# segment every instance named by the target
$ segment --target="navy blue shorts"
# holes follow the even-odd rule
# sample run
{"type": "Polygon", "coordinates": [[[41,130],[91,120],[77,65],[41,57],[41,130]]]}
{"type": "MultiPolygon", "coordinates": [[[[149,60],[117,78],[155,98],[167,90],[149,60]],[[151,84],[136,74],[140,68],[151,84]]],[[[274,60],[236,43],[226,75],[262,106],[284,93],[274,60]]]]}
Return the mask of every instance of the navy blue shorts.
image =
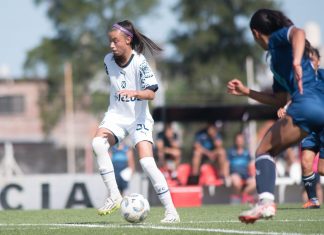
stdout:
{"type": "Polygon", "coordinates": [[[292,103],[288,106],[287,114],[292,117],[294,123],[307,132],[311,134],[313,132],[319,136],[315,137],[320,141],[317,141],[311,137],[308,136],[306,142],[309,146],[318,144],[320,154],[320,158],[324,159],[324,97],[324,82],[318,82],[316,87],[312,87],[304,90],[304,94],[300,95],[297,91],[292,98],[292,103]]]}
{"type": "Polygon", "coordinates": [[[314,152],[316,155],[320,150],[320,139],[318,135],[314,132],[311,133],[311,134],[304,138],[301,142],[301,150],[310,150],[314,152]]]}
{"type": "Polygon", "coordinates": [[[292,117],[294,123],[304,130],[309,133],[314,132],[319,133],[324,127],[324,83],[322,84],[318,83],[319,86],[306,89],[304,89],[304,93],[305,94],[301,95],[297,92],[293,95],[292,99],[292,103],[288,106],[287,114],[292,117]]]}

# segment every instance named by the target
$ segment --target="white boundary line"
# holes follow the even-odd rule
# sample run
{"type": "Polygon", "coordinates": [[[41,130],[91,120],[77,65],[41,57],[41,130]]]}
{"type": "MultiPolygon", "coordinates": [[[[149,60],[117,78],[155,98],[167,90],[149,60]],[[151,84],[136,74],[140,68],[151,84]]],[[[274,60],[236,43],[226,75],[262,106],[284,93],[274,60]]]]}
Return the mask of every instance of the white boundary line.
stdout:
{"type": "MultiPolygon", "coordinates": [[[[242,223],[241,221],[237,220],[212,220],[208,221],[184,221],[186,222],[181,221],[181,224],[194,224],[215,223],[242,223]]],[[[324,218],[322,219],[300,219],[292,220],[288,219],[278,220],[273,220],[271,221],[283,223],[290,222],[294,223],[297,222],[324,222],[324,218]]],[[[256,223],[268,223],[269,221],[264,220],[260,220],[256,223]]]]}
{"type": "Polygon", "coordinates": [[[125,228],[127,229],[140,228],[156,230],[166,230],[170,231],[171,230],[183,231],[200,232],[218,233],[227,234],[248,234],[271,235],[305,235],[301,233],[274,232],[268,232],[248,230],[247,231],[227,229],[198,228],[178,227],[174,226],[172,227],[168,226],[148,225],[150,224],[129,225],[107,224],[108,225],[92,224],[0,224],[0,228],[3,227],[34,227],[41,226],[39,227],[60,228],[65,228],[69,227],[74,228],[116,228],[125,228]]]}

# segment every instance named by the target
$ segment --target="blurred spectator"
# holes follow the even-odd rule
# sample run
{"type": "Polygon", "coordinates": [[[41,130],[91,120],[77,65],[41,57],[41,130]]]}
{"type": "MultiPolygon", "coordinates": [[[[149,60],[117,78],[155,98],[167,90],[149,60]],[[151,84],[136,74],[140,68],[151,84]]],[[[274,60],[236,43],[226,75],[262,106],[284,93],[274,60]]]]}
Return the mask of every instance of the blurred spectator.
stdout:
{"type": "Polygon", "coordinates": [[[254,196],[253,196],[256,186],[254,175],[252,175],[251,169],[253,169],[254,164],[251,160],[251,158],[248,150],[246,149],[244,136],[242,133],[238,133],[235,135],[234,146],[229,149],[227,154],[227,158],[229,162],[230,173],[230,177],[232,190],[232,194],[230,200],[231,204],[251,202],[252,204],[254,201],[254,196]]]}
{"type": "Polygon", "coordinates": [[[295,182],[293,183],[299,184],[301,181],[302,174],[301,169],[301,165],[299,157],[299,147],[297,146],[293,146],[295,147],[290,147],[288,148],[281,154],[277,157],[276,162],[277,173],[278,177],[289,177],[295,182]]]}
{"type": "Polygon", "coordinates": [[[170,175],[172,179],[176,179],[177,177],[177,172],[176,170],[179,165],[181,161],[181,150],[177,133],[175,132],[171,123],[166,123],[164,127],[164,130],[158,133],[156,143],[158,159],[158,164],[162,171],[166,171],[170,175]]]}
{"type": "Polygon", "coordinates": [[[135,171],[135,167],[134,154],[133,150],[130,147],[123,143],[119,143],[111,148],[111,157],[114,168],[115,175],[119,191],[123,195],[125,190],[128,188],[128,183],[130,180],[132,175],[135,171]]]}
{"type": "Polygon", "coordinates": [[[200,168],[202,164],[207,163],[211,164],[216,168],[216,172],[218,176],[223,178],[227,177],[228,173],[228,163],[226,157],[226,152],[223,146],[222,138],[215,125],[215,123],[208,123],[204,129],[198,131],[195,135],[193,154],[192,161],[192,170],[191,175],[189,179],[188,184],[198,184],[199,180],[200,168]]]}

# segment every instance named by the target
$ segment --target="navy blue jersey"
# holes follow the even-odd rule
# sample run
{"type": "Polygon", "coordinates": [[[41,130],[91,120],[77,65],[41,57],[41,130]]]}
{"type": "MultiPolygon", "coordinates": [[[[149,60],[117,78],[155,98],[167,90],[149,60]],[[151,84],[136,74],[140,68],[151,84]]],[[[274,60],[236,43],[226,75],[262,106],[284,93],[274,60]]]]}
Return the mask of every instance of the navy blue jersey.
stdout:
{"type": "MultiPolygon", "coordinates": [[[[289,92],[292,97],[297,91],[298,94],[298,88],[294,78],[294,73],[292,63],[293,59],[292,48],[291,44],[289,40],[289,33],[292,27],[285,27],[271,34],[269,41],[269,52],[271,57],[271,61],[270,68],[274,76],[273,90],[276,92],[284,91],[289,92]]],[[[310,58],[306,56],[303,56],[301,64],[303,71],[303,86],[305,90],[309,87],[314,87],[316,84],[316,72],[312,65],[310,58]]]]}
{"type": "MultiPolygon", "coordinates": [[[[322,108],[324,105],[324,81],[320,79],[316,79],[317,74],[313,67],[309,58],[305,56],[302,59],[301,64],[303,72],[303,89],[304,93],[303,95],[299,94],[298,88],[294,78],[294,73],[292,63],[293,59],[291,43],[289,41],[289,33],[291,28],[285,27],[271,34],[269,41],[269,51],[271,58],[271,69],[274,75],[273,91],[276,92],[285,91],[290,93],[292,102],[287,109],[287,114],[292,117],[294,123],[309,133],[312,131],[319,132],[324,128],[324,109],[322,108]]],[[[322,71],[318,74],[322,77],[322,71]]]]}
{"type": "Polygon", "coordinates": [[[209,150],[213,150],[216,146],[214,145],[214,141],[221,138],[220,134],[217,133],[214,137],[210,137],[207,132],[207,128],[196,133],[195,138],[195,142],[199,143],[200,145],[209,150]]]}
{"type": "Polygon", "coordinates": [[[236,148],[233,147],[228,150],[227,156],[230,166],[230,173],[237,173],[241,175],[244,179],[248,178],[249,174],[248,169],[249,164],[251,160],[250,154],[249,154],[248,150],[245,149],[242,153],[238,153],[236,148]]]}
{"type": "Polygon", "coordinates": [[[321,69],[321,68],[317,70],[317,79],[320,80],[324,80],[324,69],[321,69]]]}

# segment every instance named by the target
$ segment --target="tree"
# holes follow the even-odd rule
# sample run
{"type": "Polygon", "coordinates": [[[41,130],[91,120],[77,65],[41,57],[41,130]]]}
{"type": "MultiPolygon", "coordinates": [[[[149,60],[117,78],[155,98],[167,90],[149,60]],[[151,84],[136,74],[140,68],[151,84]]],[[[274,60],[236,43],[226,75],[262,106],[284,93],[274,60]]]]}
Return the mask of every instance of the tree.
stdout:
{"type": "Polygon", "coordinates": [[[256,60],[260,58],[261,51],[253,41],[248,25],[250,17],[255,10],[259,8],[272,8],[276,5],[271,1],[249,0],[207,0],[203,1],[195,0],[180,0],[173,10],[180,15],[180,23],[177,27],[177,31],[174,31],[171,40],[177,51],[177,56],[174,56],[167,64],[170,74],[164,77],[172,77],[172,88],[168,90],[167,97],[179,101],[202,104],[216,101],[221,102],[230,102],[231,97],[224,94],[226,91],[226,83],[231,79],[237,76],[241,78],[245,78],[245,61],[247,56],[250,56],[256,60]],[[179,93],[185,99],[179,97],[179,93]],[[177,90],[171,89],[176,87],[177,90]]]}
{"type": "MultiPolygon", "coordinates": [[[[88,97],[90,93],[89,88],[89,82],[99,71],[103,71],[103,57],[108,51],[107,26],[111,25],[115,22],[126,18],[136,23],[140,19],[156,6],[159,0],[146,0],[136,1],[136,5],[133,0],[98,0],[94,1],[82,0],[72,0],[68,1],[60,0],[34,0],[36,5],[47,4],[47,14],[49,18],[54,24],[56,32],[55,36],[51,38],[44,38],[40,44],[29,52],[25,64],[25,70],[29,76],[37,76],[40,68],[46,68],[49,90],[47,100],[42,101],[42,114],[44,122],[44,129],[47,133],[53,127],[62,113],[64,102],[63,66],[66,61],[70,61],[73,66],[74,88],[74,95],[76,102],[76,108],[89,108],[88,97]]],[[[106,103],[107,98],[105,94],[104,99],[106,103]]]]}

